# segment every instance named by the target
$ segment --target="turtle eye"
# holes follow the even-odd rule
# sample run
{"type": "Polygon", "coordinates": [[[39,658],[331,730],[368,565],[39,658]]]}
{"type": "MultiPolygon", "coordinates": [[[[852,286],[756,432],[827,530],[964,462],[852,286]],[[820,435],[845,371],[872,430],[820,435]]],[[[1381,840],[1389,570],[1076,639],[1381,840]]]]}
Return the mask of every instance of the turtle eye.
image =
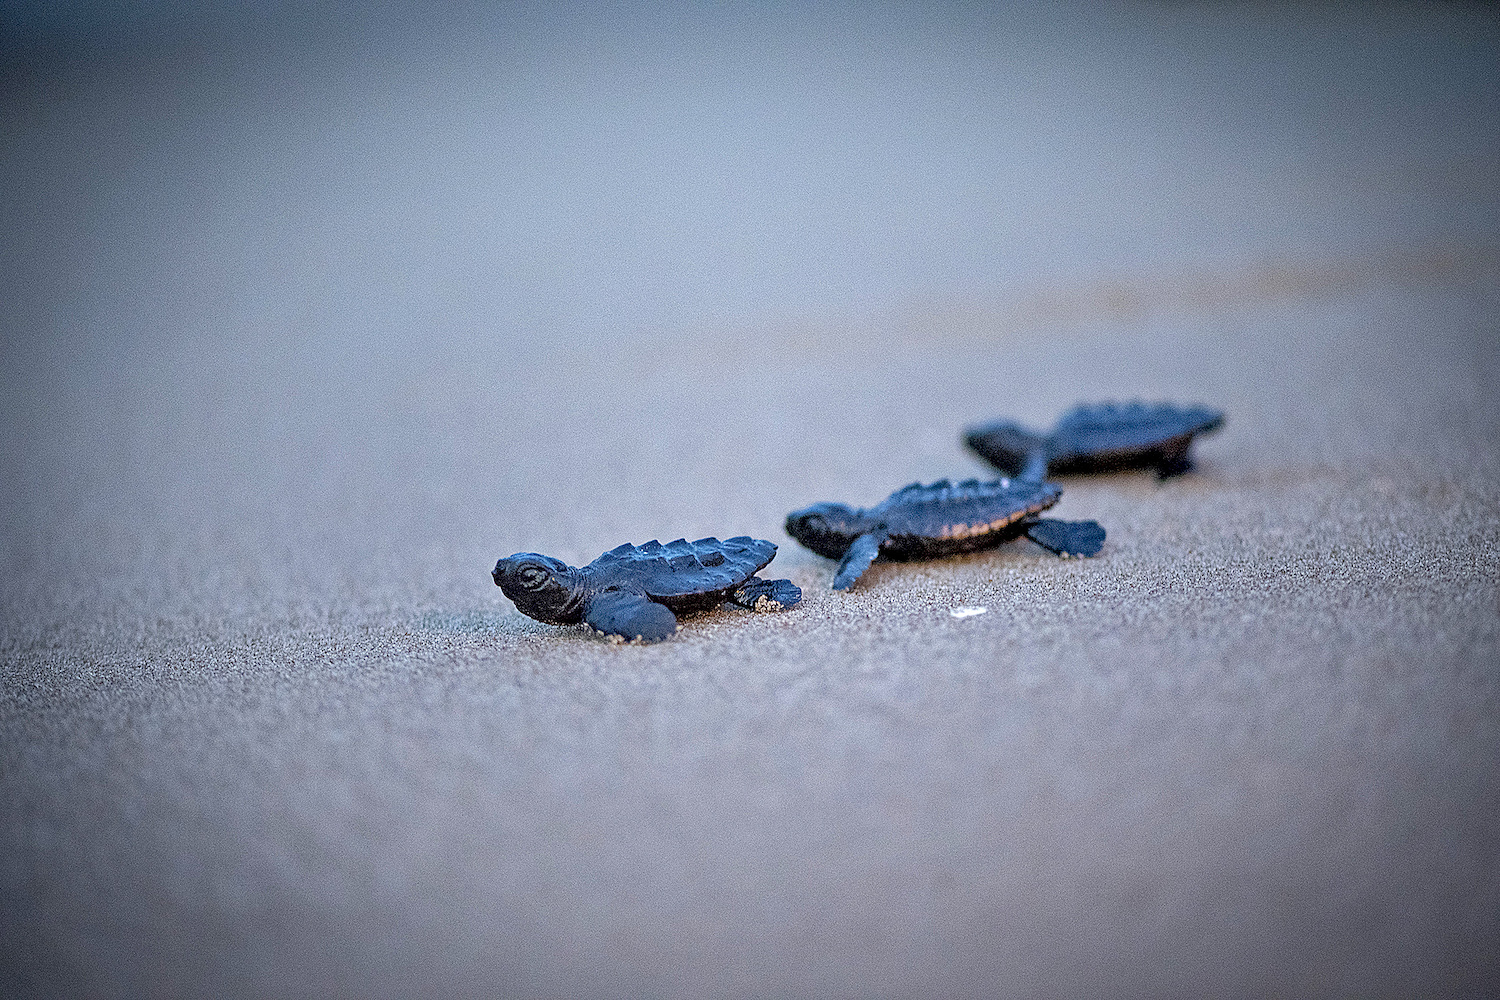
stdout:
{"type": "Polygon", "coordinates": [[[520,582],[523,587],[529,590],[540,590],[550,581],[550,575],[545,569],[535,566],[526,566],[519,572],[520,582]]]}

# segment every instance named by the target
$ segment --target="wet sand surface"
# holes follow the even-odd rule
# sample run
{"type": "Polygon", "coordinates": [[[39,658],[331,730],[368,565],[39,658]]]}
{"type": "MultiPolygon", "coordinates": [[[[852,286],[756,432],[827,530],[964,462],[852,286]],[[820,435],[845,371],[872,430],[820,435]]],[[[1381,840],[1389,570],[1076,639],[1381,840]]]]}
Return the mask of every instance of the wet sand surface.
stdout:
{"type": "Polygon", "coordinates": [[[575,16],[428,27],[377,18],[264,37],[233,9],[211,32],[112,42],[32,25],[9,41],[0,110],[0,346],[0,602],[0,990],[9,995],[869,996],[1483,994],[1500,988],[1500,90],[1500,17],[1472,7],[1237,11],[1176,5],[1058,13],[575,16]],[[1128,474],[1065,480],[1059,517],[1098,519],[1110,533],[1099,558],[1061,561],[1027,542],[939,563],[877,564],[851,593],[830,592],[833,566],[784,536],[785,512],[821,499],[871,505],[905,482],[987,474],[959,442],[963,425],[1002,415],[1044,426],[1074,401],[1112,398],[1209,402],[1230,414],[1186,478],[1128,474]],[[668,643],[624,646],[522,617],[488,579],[496,557],[530,549],[580,563],[621,542],[744,533],[782,545],[770,571],[803,587],[803,605],[779,615],[725,609],[691,618],[668,643]]]}

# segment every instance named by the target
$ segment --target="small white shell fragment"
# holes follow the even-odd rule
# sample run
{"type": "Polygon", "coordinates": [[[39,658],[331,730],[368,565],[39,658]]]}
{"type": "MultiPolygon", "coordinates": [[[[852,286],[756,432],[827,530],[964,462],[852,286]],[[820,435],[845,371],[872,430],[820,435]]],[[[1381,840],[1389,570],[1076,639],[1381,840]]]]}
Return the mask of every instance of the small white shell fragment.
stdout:
{"type": "Polygon", "coordinates": [[[950,611],[950,616],[956,619],[961,619],[981,615],[987,613],[988,608],[980,606],[972,607],[959,607],[955,608],[950,611]]]}

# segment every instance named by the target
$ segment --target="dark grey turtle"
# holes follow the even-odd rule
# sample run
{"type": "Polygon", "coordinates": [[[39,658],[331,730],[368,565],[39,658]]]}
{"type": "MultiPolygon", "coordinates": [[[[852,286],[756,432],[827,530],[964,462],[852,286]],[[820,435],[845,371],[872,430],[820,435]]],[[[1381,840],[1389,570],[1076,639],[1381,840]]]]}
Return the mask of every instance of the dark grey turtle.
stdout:
{"type": "Polygon", "coordinates": [[[955,485],[944,479],[929,485],[911,483],[871,509],[852,509],[842,504],[820,503],[788,515],[785,530],[806,547],[826,557],[841,560],[832,585],[835,590],[848,590],[878,556],[899,560],[934,558],[993,547],[1022,535],[1060,556],[1090,556],[1098,554],[1106,531],[1095,521],[1070,522],[1036,516],[1057,503],[1063,491],[1055,484],[1003,479],[987,482],[971,479],[955,485]]]}
{"type": "Polygon", "coordinates": [[[764,580],[754,575],[773,560],[778,547],[769,541],[740,536],[721,541],[712,537],[689,542],[682,538],[665,545],[654,540],[640,546],[624,544],[603,554],[585,567],[575,568],[555,558],[533,553],[520,553],[498,561],[492,573],[495,582],[522,613],[544,622],[561,625],[585,622],[597,631],[626,640],[658,641],[677,632],[677,614],[708,610],[727,600],[755,611],[770,611],[793,607],[801,598],[801,590],[788,580],[764,580]]]}
{"type": "Polygon", "coordinates": [[[1194,436],[1218,430],[1224,422],[1224,412],[1199,406],[1185,407],[1139,403],[1080,405],[1064,414],[1050,434],[1038,434],[1011,423],[999,422],[967,429],[964,436],[968,446],[1001,471],[1037,482],[1054,475],[1101,472],[1154,467],[1161,479],[1179,475],[1193,468],[1188,452],[1194,436]]]}

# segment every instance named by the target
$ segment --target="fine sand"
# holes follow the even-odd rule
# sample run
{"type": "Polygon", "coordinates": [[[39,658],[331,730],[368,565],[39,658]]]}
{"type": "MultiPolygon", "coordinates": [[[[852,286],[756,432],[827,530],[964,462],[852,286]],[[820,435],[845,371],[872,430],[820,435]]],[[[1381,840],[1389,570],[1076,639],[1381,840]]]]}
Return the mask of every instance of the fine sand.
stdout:
{"type": "Polygon", "coordinates": [[[1492,11],[1450,5],[1318,15],[1151,6],[1125,17],[822,16],[776,23],[694,14],[687,26],[598,19],[397,37],[379,26],[257,47],[236,32],[112,49],[91,36],[15,45],[0,98],[1,255],[0,994],[21,995],[671,996],[1478,995],[1500,990],[1500,111],[1500,31],[1492,11]],[[959,440],[963,425],[1005,415],[1043,426],[1074,401],[1116,398],[1208,403],[1228,411],[1226,428],[1196,445],[1197,472],[1165,483],[1141,473],[1066,480],[1058,516],[1099,520],[1109,537],[1097,559],[1059,560],[1027,542],[943,562],[875,565],[851,593],[829,591],[833,566],[784,536],[785,512],[821,499],[871,505],[905,482],[986,475],[959,440]],[[619,645],[522,617],[488,580],[496,557],[530,549],[582,563],[620,542],[711,535],[769,537],[805,601],[781,615],[715,610],[657,646],[619,645]]]}

